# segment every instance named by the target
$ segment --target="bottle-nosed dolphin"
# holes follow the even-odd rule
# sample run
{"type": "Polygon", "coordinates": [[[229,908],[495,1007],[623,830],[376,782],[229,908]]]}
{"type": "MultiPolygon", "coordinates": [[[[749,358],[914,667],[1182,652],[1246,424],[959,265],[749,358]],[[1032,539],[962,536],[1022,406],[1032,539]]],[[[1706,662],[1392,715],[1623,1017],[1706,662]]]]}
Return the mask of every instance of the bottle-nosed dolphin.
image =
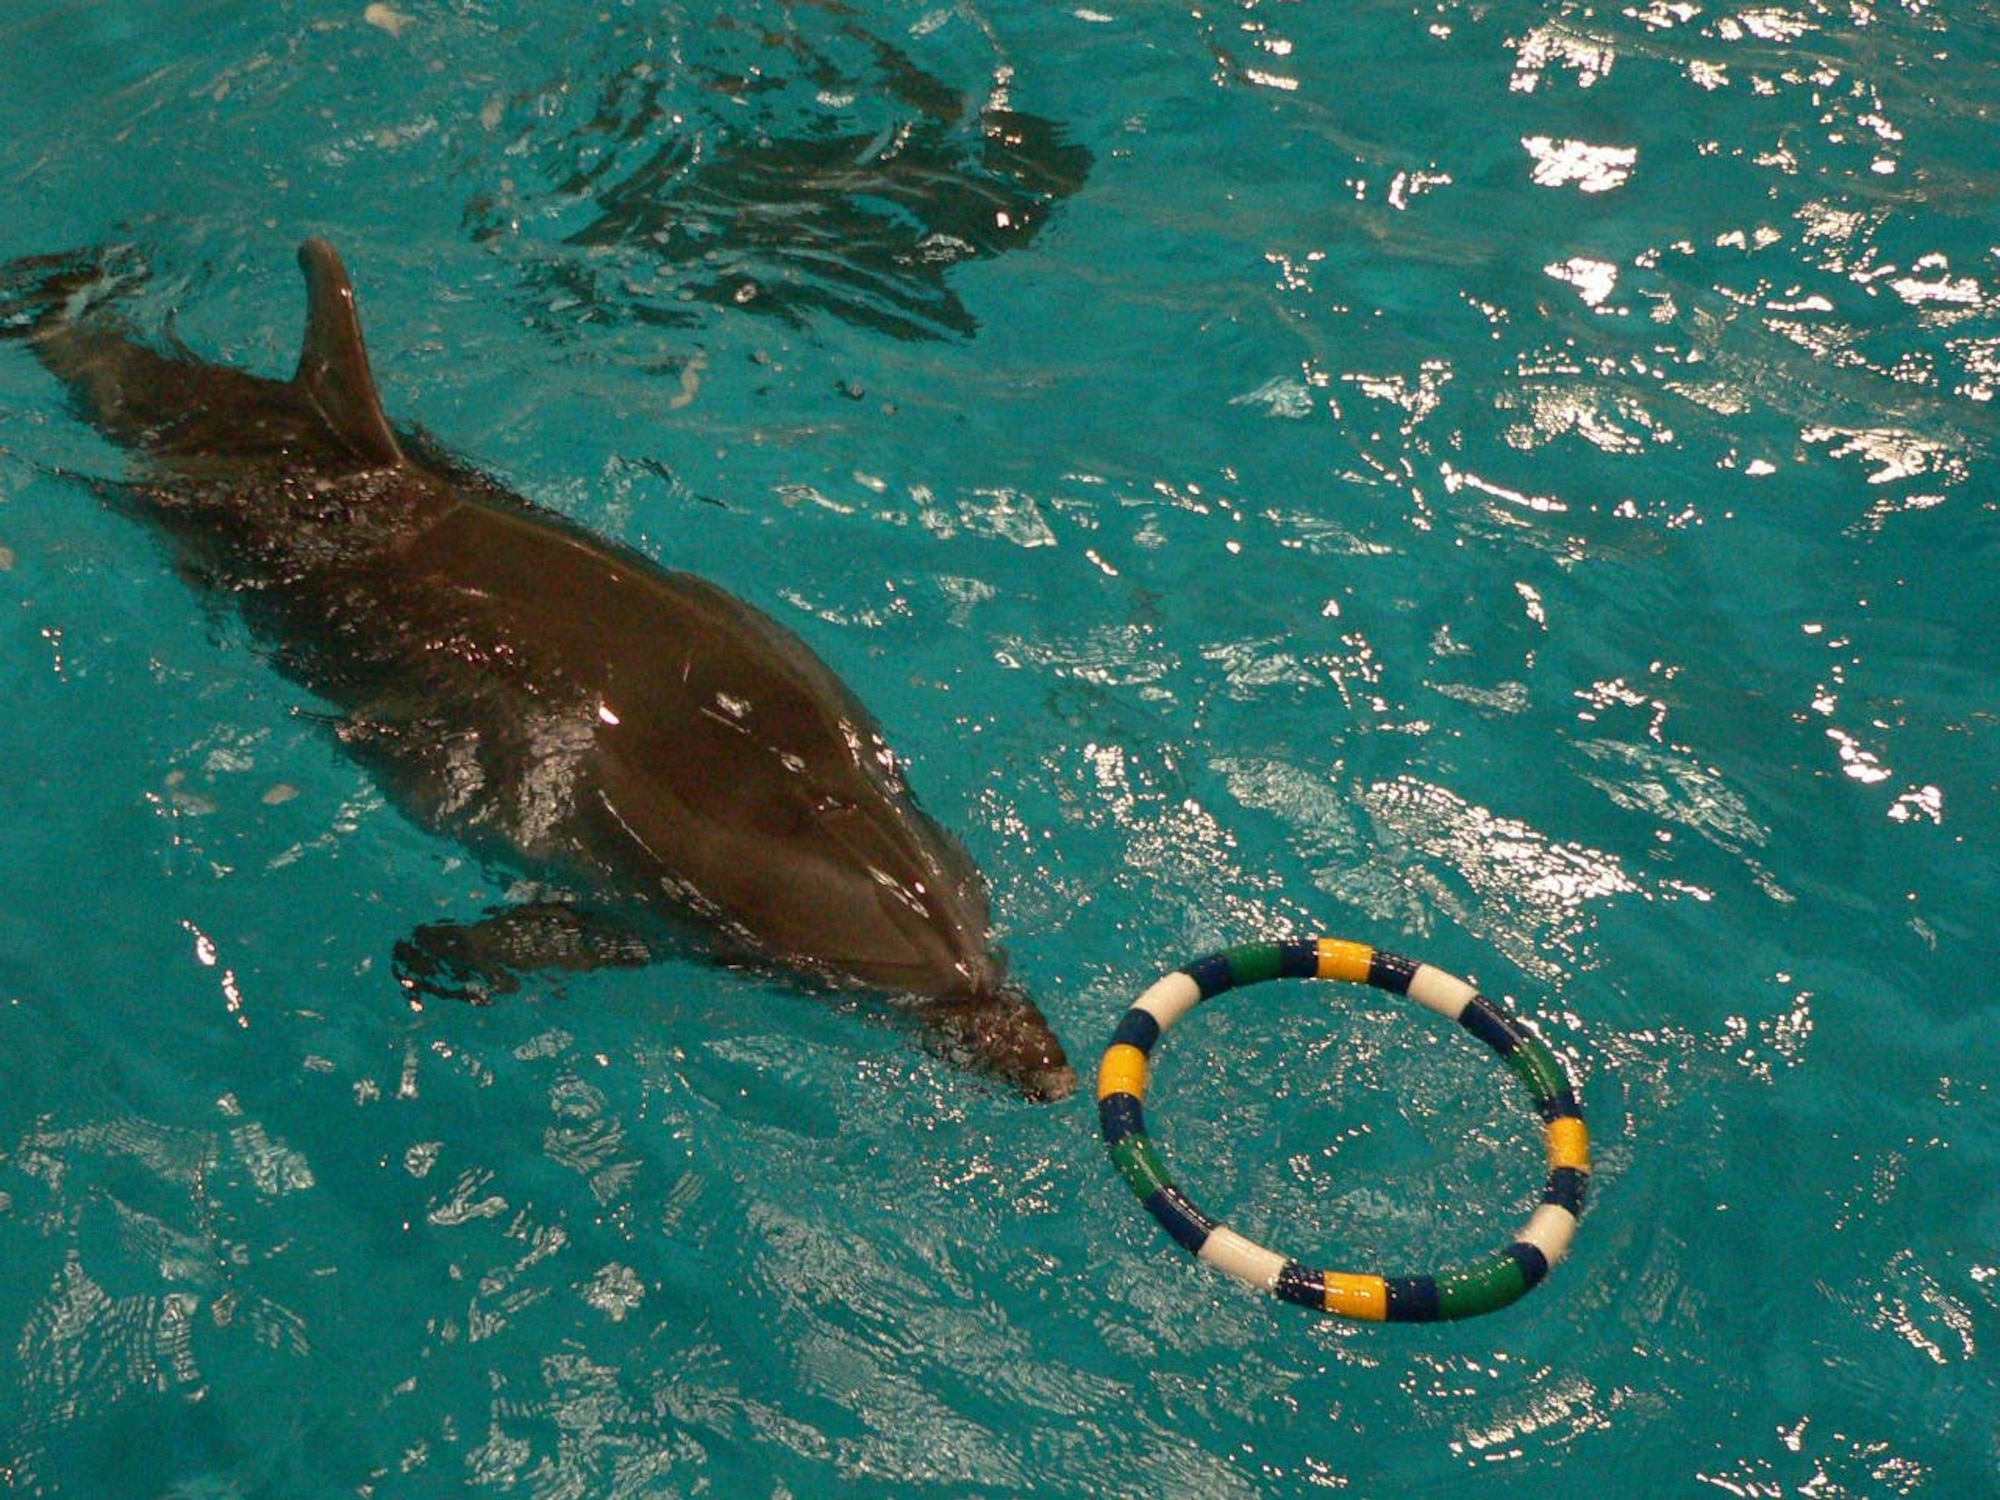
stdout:
{"type": "Polygon", "coordinates": [[[506,989],[509,970],[644,963],[656,953],[665,920],[691,917],[729,950],[788,971],[903,996],[955,1055],[1042,1099],[1066,1096],[1077,1080],[1043,1015],[1013,986],[991,941],[985,882],[958,844],[918,808],[871,715],[792,631],[714,585],[592,535],[387,420],[368,364],[350,278],[332,246],[312,239],[298,252],[310,296],[303,352],[291,380],[265,379],[140,341],[111,307],[94,257],[52,258],[9,266],[0,330],[25,337],[96,427],[145,461],[123,504],[170,535],[191,573],[234,600],[282,670],[337,709],[340,737],[413,817],[566,894],[465,924],[425,928],[398,948],[399,972],[412,990],[506,989]]]}

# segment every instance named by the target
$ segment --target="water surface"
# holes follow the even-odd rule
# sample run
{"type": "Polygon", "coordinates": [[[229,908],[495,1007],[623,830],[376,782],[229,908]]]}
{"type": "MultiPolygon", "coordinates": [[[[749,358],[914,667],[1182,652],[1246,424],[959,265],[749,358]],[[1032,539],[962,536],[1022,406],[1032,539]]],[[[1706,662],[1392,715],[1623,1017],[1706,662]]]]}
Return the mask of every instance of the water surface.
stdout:
{"type": "MultiPolygon", "coordinates": [[[[404,1008],[387,970],[398,937],[494,898],[493,876],[399,818],[288,687],[89,486],[123,470],[22,350],[0,348],[0,758],[9,782],[0,931],[0,1488],[50,1495],[1547,1495],[1983,1495],[1999,1485],[2000,1198],[1983,945],[1996,910],[1994,385],[2000,380],[2000,180],[1990,164],[1999,27],[1981,6],[1082,6],[148,3],[25,0],[10,20],[17,81],[0,100],[7,256],[130,241],[154,270],[131,315],[205,355],[281,373],[297,355],[296,241],[325,233],[351,261],[388,406],[534,496],[779,613],[875,706],[924,800],[986,867],[1014,962],[1086,1069],[1128,1000],[1161,969],[1225,943],[1325,931],[1419,954],[1505,998],[1579,1073],[1599,1160],[1574,1257],[1512,1310],[1452,1327],[1357,1328],[1311,1320],[1194,1266],[1157,1232],[1104,1161],[1088,1100],[1038,1109],[952,1070],[886,1017],[691,962],[573,980],[490,1010],[404,1008]]],[[[1395,1271],[1472,1258],[1509,1235],[1541,1181],[1533,1122],[1491,1058],[1385,997],[1291,985],[1230,995],[1164,1045],[1150,1116],[1191,1192],[1246,1232],[1323,1263],[1395,1271]]]]}

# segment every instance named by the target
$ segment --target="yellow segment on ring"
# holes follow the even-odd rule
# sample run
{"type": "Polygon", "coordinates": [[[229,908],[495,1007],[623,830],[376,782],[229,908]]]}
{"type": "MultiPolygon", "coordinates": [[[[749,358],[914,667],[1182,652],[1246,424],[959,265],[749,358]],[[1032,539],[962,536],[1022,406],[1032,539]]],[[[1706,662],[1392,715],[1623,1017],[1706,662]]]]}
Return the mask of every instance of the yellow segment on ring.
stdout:
{"type": "Polygon", "coordinates": [[[1546,1129],[1548,1161],[1552,1169],[1570,1168],[1588,1172],[1592,1168],[1587,1127],[1582,1119],[1573,1117],[1561,1117],[1548,1122],[1546,1129]]]}
{"type": "Polygon", "coordinates": [[[1375,950],[1369,945],[1348,940],[1319,939],[1317,978],[1363,983],[1367,982],[1375,950]]]}
{"type": "Polygon", "coordinates": [[[1148,1061],[1145,1053],[1130,1043],[1120,1043],[1107,1050],[1101,1062],[1098,1084],[1098,1097],[1100,1101],[1115,1094],[1124,1093],[1143,1099],[1148,1081],[1148,1061]]]}
{"type": "Polygon", "coordinates": [[[1364,1321],[1386,1321],[1388,1312],[1386,1283],[1381,1276],[1349,1273],[1327,1272],[1324,1277],[1325,1285],[1324,1308],[1328,1313],[1364,1321]]]}

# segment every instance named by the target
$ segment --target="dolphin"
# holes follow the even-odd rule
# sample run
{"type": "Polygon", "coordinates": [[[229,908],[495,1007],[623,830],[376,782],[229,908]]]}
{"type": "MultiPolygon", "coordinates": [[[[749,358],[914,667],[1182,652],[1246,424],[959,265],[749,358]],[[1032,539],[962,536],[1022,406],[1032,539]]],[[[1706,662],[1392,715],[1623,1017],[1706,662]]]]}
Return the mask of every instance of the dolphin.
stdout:
{"type": "Polygon", "coordinates": [[[95,254],[36,258],[5,268],[0,331],[25,340],[91,424],[140,459],[133,482],[108,487],[117,505],[164,532],[185,573],[235,605],[277,668],[325,703],[340,740],[412,818],[552,894],[463,923],[426,926],[396,946],[396,973],[411,994],[482,999],[517,988],[525,971],[643,965],[700,933],[710,954],[818,985],[858,986],[901,1001],[955,1059],[1002,1077],[1032,1099],[1063,1098],[1077,1079],[1045,1018],[1010,977],[991,938],[987,885],[961,846],[920,809],[875,720],[831,669],[788,627],[717,586],[600,537],[520,496],[385,414],[368,361],[351,280],[335,248],[314,238],[298,251],[309,298],[303,350],[290,380],[264,378],[137,338],[115,310],[117,280],[95,254]]]}

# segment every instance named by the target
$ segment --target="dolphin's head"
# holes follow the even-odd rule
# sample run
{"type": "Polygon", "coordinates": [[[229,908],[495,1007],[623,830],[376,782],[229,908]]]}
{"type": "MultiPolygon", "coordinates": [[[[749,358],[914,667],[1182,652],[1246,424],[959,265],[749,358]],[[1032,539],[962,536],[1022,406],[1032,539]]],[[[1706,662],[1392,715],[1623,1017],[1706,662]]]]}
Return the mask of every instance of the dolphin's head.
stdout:
{"type": "Polygon", "coordinates": [[[835,979],[854,981],[904,1001],[956,1061],[996,1075],[1033,1099],[1058,1100],[1073,1092],[1078,1080],[1047,1020],[1008,976],[1005,956],[992,944],[986,881],[960,845],[915,804],[881,741],[864,739],[858,755],[835,766],[813,766],[787,754],[775,786],[767,786],[755,815],[732,826],[720,840],[727,853],[698,884],[702,897],[720,907],[725,922],[760,951],[835,979]]]}
{"type": "Polygon", "coordinates": [[[806,783],[805,817],[794,847],[799,859],[781,894],[767,892],[761,915],[778,945],[885,992],[915,1000],[915,1014],[938,1036],[955,1060],[998,1076],[1033,1099],[1058,1100],[1075,1091],[1077,1077],[1044,1016],[1008,976],[1005,956],[993,945],[987,883],[957,841],[916,805],[889,750],[872,731],[857,731],[853,779],[816,774],[806,783]]]}
{"type": "Polygon", "coordinates": [[[1077,1076],[1044,1016],[1008,976],[1006,958],[992,943],[988,892],[983,876],[956,840],[917,806],[892,753],[869,725],[849,725],[850,755],[838,769],[801,767],[792,863],[777,889],[760,892],[759,914],[766,941],[822,967],[915,1002],[915,1014],[939,1037],[954,1060],[994,1074],[1033,1099],[1058,1100],[1075,1091],[1077,1076]]]}
{"type": "Polygon", "coordinates": [[[865,709],[798,639],[749,607],[679,574],[674,583],[691,605],[707,606],[707,649],[689,653],[678,672],[607,702],[596,727],[598,788],[615,821],[609,843],[636,843],[653,857],[669,902],[691,901],[750,949],[780,963],[904,999],[961,1060],[1003,1077],[1033,1097],[1059,1098],[1074,1090],[1075,1075],[1042,1015],[1007,980],[1005,959],[993,945],[986,882],[961,845],[917,806],[898,762],[865,709]]]}

